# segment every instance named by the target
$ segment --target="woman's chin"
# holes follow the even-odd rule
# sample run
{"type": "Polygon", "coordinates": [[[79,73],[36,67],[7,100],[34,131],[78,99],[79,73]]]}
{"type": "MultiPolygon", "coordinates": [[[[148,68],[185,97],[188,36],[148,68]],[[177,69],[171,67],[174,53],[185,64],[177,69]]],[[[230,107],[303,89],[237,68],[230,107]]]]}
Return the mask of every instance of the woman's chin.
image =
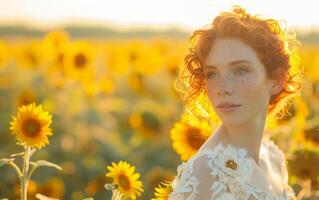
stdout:
{"type": "Polygon", "coordinates": [[[224,117],[220,117],[220,118],[222,122],[225,126],[230,125],[239,125],[245,123],[245,120],[240,116],[227,117],[223,116],[224,117]]]}

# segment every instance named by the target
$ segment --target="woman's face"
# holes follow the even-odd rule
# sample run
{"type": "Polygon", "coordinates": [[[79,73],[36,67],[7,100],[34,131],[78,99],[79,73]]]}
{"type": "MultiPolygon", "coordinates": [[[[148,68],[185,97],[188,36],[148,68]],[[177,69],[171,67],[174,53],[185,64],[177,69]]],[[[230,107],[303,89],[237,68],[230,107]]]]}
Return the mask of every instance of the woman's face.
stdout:
{"type": "Polygon", "coordinates": [[[205,67],[206,81],[206,89],[208,97],[216,113],[224,124],[230,124],[234,125],[248,122],[257,118],[259,114],[264,114],[267,110],[270,98],[273,92],[273,88],[274,82],[268,78],[264,67],[255,51],[249,46],[244,43],[239,39],[235,38],[219,38],[215,40],[212,48],[207,56],[205,60],[206,68],[205,67]],[[228,103],[240,105],[226,108],[217,108],[220,103],[228,103]]]}

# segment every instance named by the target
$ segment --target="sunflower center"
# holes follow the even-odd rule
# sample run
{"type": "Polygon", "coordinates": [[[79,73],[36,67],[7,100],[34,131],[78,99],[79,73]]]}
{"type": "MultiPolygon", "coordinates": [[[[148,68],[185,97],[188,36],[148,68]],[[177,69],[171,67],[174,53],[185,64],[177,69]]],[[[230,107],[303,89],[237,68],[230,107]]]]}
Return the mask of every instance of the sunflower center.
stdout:
{"type": "Polygon", "coordinates": [[[233,170],[236,170],[237,168],[237,163],[233,160],[227,160],[225,164],[226,166],[227,167],[233,170]]]}
{"type": "Polygon", "coordinates": [[[132,52],[131,52],[129,57],[132,62],[134,62],[137,58],[138,57],[136,53],[132,52]]]}
{"type": "Polygon", "coordinates": [[[63,53],[59,53],[57,59],[57,63],[60,65],[62,65],[64,60],[64,54],[63,53]]]}
{"type": "Polygon", "coordinates": [[[28,60],[29,59],[32,65],[36,65],[38,62],[37,58],[36,57],[33,53],[29,52],[26,52],[26,56],[28,60]]]}
{"type": "Polygon", "coordinates": [[[206,139],[201,132],[202,131],[198,128],[193,127],[189,127],[187,131],[187,140],[190,146],[194,148],[195,149],[199,149],[206,140],[206,139]]]}
{"type": "Polygon", "coordinates": [[[122,174],[119,176],[119,185],[125,190],[129,190],[130,188],[130,182],[127,176],[122,174]]]}
{"type": "Polygon", "coordinates": [[[313,128],[307,129],[304,131],[304,135],[307,140],[309,140],[318,144],[319,142],[319,138],[318,134],[319,126],[314,126],[313,128]]]}
{"type": "Polygon", "coordinates": [[[24,134],[29,137],[35,137],[39,134],[40,130],[40,125],[38,121],[34,119],[27,119],[23,122],[22,127],[22,129],[24,134]]]}
{"type": "Polygon", "coordinates": [[[142,115],[143,123],[143,124],[146,128],[155,132],[159,132],[160,130],[160,123],[158,119],[153,114],[149,112],[145,112],[140,115],[142,115]]]}
{"type": "Polygon", "coordinates": [[[82,54],[80,53],[81,54],[77,54],[75,57],[74,62],[75,60],[75,65],[79,68],[80,68],[84,67],[87,61],[86,57],[82,54]]]}
{"type": "Polygon", "coordinates": [[[300,169],[300,173],[301,177],[305,178],[306,177],[310,177],[311,173],[310,170],[306,169],[302,169],[301,171],[300,169]]]}
{"type": "Polygon", "coordinates": [[[56,37],[53,41],[53,45],[56,47],[59,47],[59,41],[56,37]]]}
{"type": "Polygon", "coordinates": [[[21,104],[19,105],[27,105],[33,102],[35,100],[31,97],[25,97],[21,100],[21,104]]]}

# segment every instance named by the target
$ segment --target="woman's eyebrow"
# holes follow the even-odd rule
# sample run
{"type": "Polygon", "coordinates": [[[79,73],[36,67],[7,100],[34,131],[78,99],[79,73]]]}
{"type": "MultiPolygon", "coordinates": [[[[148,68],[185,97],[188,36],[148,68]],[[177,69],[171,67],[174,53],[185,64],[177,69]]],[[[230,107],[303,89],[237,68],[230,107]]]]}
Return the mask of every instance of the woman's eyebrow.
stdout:
{"type": "MultiPolygon", "coordinates": [[[[247,60],[236,60],[238,61],[234,61],[228,64],[228,66],[232,66],[240,63],[247,63],[252,64],[252,62],[247,60]]],[[[218,68],[216,66],[212,65],[206,65],[207,68],[218,68]]]]}

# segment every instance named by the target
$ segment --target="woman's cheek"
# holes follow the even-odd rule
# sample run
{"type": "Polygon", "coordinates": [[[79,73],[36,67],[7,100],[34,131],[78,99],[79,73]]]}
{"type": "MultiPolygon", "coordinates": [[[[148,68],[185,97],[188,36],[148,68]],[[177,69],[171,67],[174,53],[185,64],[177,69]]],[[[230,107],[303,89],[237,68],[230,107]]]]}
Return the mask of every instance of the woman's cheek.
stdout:
{"type": "Polygon", "coordinates": [[[248,97],[255,96],[260,92],[261,86],[261,81],[258,77],[257,79],[258,76],[250,76],[243,79],[239,79],[239,80],[236,85],[237,89],[234,90],[240,92],[238,93],[241,97],[243,95],[248,97]]]}
{"type": "Polygon", "coordinates": [[[255,115],[263,110],[267,103],[267,100],[265,84],[260,78],[259,80],[258,76],[251,79],[247,79],[240,84],[240,89],[238,87],[238,91],[240,90],[240,95],[242,100],[245,101],[246,110],[247,112],[253,114],[251,115],[255,115]]]}

